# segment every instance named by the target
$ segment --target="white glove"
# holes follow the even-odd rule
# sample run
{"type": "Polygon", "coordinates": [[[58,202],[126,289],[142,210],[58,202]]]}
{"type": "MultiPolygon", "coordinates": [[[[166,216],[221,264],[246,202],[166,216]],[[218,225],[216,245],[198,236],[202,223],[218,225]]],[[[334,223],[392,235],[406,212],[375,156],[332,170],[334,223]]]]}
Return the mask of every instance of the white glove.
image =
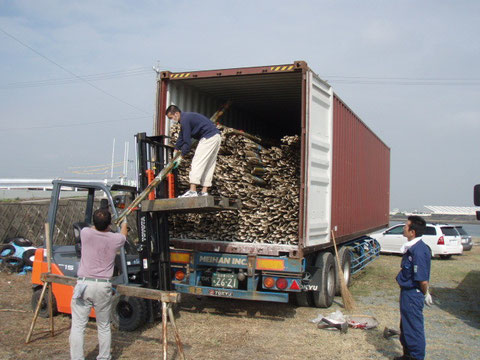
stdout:
{"type": "Polygon", "coordinates": [[[433,305],[433,300],[431,294],[427,291],[426,295],[425,293],[424,301],[425,305],[429,306],[433,305]]]}

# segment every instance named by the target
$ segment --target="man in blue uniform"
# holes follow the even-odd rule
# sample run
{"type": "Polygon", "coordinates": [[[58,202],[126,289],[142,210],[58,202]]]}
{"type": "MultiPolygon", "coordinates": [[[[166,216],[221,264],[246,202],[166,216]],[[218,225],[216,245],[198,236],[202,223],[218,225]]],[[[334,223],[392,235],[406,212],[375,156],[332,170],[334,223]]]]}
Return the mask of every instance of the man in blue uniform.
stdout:
{"type": "Polygon", "coordinates": [[[401,289],[400,298],[400,311],[401,315],[400,330],[400,341],[403,347],[403,356],[394,358],[396,360],[403,360],[412,359],[423,360],[425,356],[425,349],[426,345],[425,338],[423,311],[424,304],[431,305],[432,299],[428,291],[430,274],[431,256],[431,250],[421,239],[426,227],[426,223],[424,219],[418,216],[409,216],[407,222],[404,227],[404,235],[409,241],[402,246],[403,255],[401,265],[401,270],[397,276],[396,279],[401,289]]]}
{"type": "Polygon", "coordinates": [[[191,138],[199,140],[192,162],[189,176],[190,184],[190,190],[180,197],[208,196],[208,189],[212,184],[212,180],[221,143],[220,131],[216,127],[208,118],[201,114],[193,112],[181,112],[179,108],[174,105],[170,105],[166,111],[166,115],[170,120],[174,120],[180,123],[181,129],[177,141],[175,145],[176,151],[181,151],[183,157],[190,151],[192,142],[191,138]],[[201,192],[197,194],[197,185],[203,186],[201,192]]]}

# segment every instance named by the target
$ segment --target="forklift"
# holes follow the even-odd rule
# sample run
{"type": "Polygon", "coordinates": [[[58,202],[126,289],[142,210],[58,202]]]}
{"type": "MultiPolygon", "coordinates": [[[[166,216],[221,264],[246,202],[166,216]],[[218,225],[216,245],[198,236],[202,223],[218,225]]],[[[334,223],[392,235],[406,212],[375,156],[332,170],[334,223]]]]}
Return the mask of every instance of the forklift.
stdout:
{"type": "MultiPolygon", "coordinates": [[[[81,246],[80,231],[83,227],[92,226],[92,219],[95,206],[108,208],[112,215],[112,224],[120,217],[119,210],[125,209],[137,195],[143,192],[159,172],[166,166],[173,156],[173,147],[166,145],[167,136],[148,136],[144,133],[140,133],[136,136],[137,154],[137,188],[117,184],[111,186],[100,183],[54,180],[47,222],[50,226],[50,237],[53,243],[52,250],[52,274],[76,277],[81,255],[81,246]],[[65,190],[84,191],[87,195],[83,221],[73,223],[73,239],[66,245],[56,245],[56,224],[58,220],[58,209],[65,190]],[[94,201],[102,196],[100,202],[94,201]]],[[[188,250],[170,250],[168,224],[168,214],[175,212],[200,212],[238,209],[240,205],[222,201],[218,201],[211,196],[194,198],[175,198],[175,175],[170,173],[148,196],[148,200],[143,201],[134,212],[137,228],[137,242],[132,242],[130,234],[116,258],[112,284],[136,286],[159,290],[170,291],[174,289],[173,280],[185,273],[189,260],[188,250]],[[172,269],[171,258],[176,264],[172,269]]],[[[121,331],[134,331],[147,322],[152,322],[161,316],[161,307],[158,301],[144,299],[114,294],[112,302],[112,324],[121,331]]],[[[35,254],[32,273],[32,309],[36,308],[42,287],[41,274],[47,272],[46,250],[40,247],[35,254]]],[[[53,283],[53,312],[71,314],[70,304],[73,293],[73,286],[53,283]]],[[[39,314],[43,317],[49,317],[47,302],[43,299],[39,314]]],[[[116,226],[112,225],[112,231],[119,231],[116,226]]],[[[89,316],[95,317],[94,308],[89,316]]]]}
{"type": "MultiPolygon", "coordinates": [[[[138,160],[138,188],[116,184],[111,186],[101,183],[54,180],[47,220],[50,226],[50,237],[53,243],[52,250],[52,274],[77,277],[81,254],[81,245],[80,232],[82,228],[93,226],[92,218],[96,207],[108,208],[112,215],[112,224],[119,216],[119,212],[133,199],[146,188],[152,175],[162,169],[173,152],[171,147],[166,145],[163,137],[147,137],[144,132],[136,135],[138,160]],[[86,200],[83,221],[73,223],[73,239],[67,239],[68,245],[56,245],[56,224],[59,218],[58,209],[66,191],[86,192],[86,200]],[[97,201],[101,196],[100,205],[97,201]]],[[[135,215],[138,232],[138,242],[134,244],[129,233],[127,241],[116,257],[112,284],[138,286],[161,290],[172,290],[168,236],[168,213],[143,212],[136,208],[135,215]]],[[[112,302],[112,324],[117,328],[124,331],[133,331],[148,321],[152,323],[159,315],[160,306],[157,301],[143,299],[114,294],[112,302]]],[[[32,273],[32,309],[36,308],[43,283],[40,279],[42,273],[47,272],[46,250],[40,247],[35,254],[32,273]]],[[[71,314],[70,305],[74,287],[53,283],[53,312],[71,314]]],[[[150,199],[166,197],[166,182],[161,184],[150,195],[150,199]]],[[[39,315],[48,318],[47,300],[43,300],[39,315]]],[[[119,227],[112,225],[111,231],[119,232],[119,227]]],[[[95,318],[95,312],[93,308],[90,316],[95,318]]]]}

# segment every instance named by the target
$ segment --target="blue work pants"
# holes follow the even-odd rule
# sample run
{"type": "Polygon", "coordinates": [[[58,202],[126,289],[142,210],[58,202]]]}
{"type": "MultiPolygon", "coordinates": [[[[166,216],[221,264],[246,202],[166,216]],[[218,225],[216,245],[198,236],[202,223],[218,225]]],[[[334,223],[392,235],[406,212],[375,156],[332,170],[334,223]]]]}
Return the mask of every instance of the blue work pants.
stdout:
{"type": "Polygon", "coordinates": [[[419,360],[423,360],[425,356],[425,350],[426,346],[423,314],[424,302],[424,295],[419,289],[414,288],[412,289],[402,289],[400,295],[400,311],[401,317],[400,328],[401,332],[400,337],[400,341],[403,347],[405,355],[408,355],[419,360]]]}

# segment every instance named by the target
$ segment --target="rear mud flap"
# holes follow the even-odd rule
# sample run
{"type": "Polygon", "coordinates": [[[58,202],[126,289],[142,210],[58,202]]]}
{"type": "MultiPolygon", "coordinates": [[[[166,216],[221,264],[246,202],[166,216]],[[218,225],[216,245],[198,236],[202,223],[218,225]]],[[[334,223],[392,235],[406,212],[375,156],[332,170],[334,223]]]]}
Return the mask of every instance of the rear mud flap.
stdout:
{"type": "Polygon", "coordinates": [[[301,287],[302,291],[319,291],[322,281],[322,269],[318,268],[314,266],[307,266],[303,277],[301,281],[301,287]]]}

